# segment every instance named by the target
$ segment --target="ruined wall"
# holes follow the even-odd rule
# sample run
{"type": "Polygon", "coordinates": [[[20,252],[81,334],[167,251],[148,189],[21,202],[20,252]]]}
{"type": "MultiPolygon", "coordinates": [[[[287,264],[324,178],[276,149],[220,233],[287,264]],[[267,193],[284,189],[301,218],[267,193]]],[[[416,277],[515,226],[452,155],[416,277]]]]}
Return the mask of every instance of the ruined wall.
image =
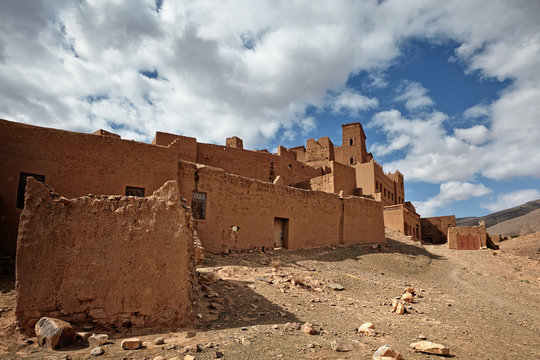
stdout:
{"type": "Polygon", "coordinates": [[[437,244],[441,243],[445,243],[447,240],[448,227],[456,227],[456,220],[454,214],[449,216],[443,216],[435,217],[421,218],[422,236],[422,240],[426,242],[437,244]]]}
{"type": "Polygon", "coordinates": [[[305,190],[283,186],[276,186],[272,184],[225,173],[219,169],[189,163],[180,161],[179,166],[179,180],[182,196],[191,199],[193,191],[206,194],[205,219],[197,219],[198,235],[205,249],[212,252],[220,252],[232,249],[269,248],[274,247],[274,223],[277,218],[288,220],[288,249],[315,247],[342,243],[365,242],[384,242],[383,220],[380,202],[369,199],[358,198],[342,199],[336,194],[305,190]],[[237,227],[238,231],[233,231],[233,227],[237,227]]]}
{"type": "Polygon", "coordinates": [[[477,226],[451,227],[448,230],[448,249],[465,250],[477,250],[482,247],[486,246],[486,230],[484,225],[477,226]]]}
{"type": "Polygon", "coordinates": [[[334,146],[329,137],[322,137],[316,141],[313,139],[307,139],[305,158],[305,162],[309,164],[312,162],[326,161],[330,161],[335,160],[334,153],[334,146]]]}
{"type": "MultiPolygon", "coordinates": [[[[15,255],[18,224],[21,210],[17,208],[17,197],[20,177],[21,173],[45,175],[45,184],[67,197],[73,197],[89,194],[111,194],[124,195],[128,186],[144,188],[146,194],[150,194],[168,180],[176,179],[177,167],[177,149],[108,137],[57,130],[21,124],[0,119],[0,254],[15,255]]],[[[25,193],[23,184],[22,195],[25,193]]]]}
{"type": "Polygon", "coordinates": [[[51,316],[75,323],[92,322],[110,329],[122,327],[177,327],[191,323],[193,298],[192,287],[194,279],[192,230],[188,211],[183,209],[179,199],[180,195],[175,181],[167,182],[151,196],[146,198],[119,196],[86,196],[68,200],[50,192],[37,181],[30,179],[27,185],[25,207],[22,213],[18,241],[16,269],[16,315],[18,324],[24,329],[31,331],[36,321],[43,316],[51,316]]]}

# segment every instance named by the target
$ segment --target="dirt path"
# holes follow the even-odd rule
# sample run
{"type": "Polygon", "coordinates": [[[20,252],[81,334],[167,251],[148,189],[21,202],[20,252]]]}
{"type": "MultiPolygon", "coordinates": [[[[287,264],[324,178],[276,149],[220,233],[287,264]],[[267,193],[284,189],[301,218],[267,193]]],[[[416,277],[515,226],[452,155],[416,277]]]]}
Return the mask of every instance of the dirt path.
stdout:
{"type": "MultiPolygon", "coordinates": [[[[146,349],[126,352],[120,349],[120,339],[133,334],[115,334],[112,344],[105,346],[104,359],[151,359],[159,354],[167,358],[180,355],[185,345],[198,343],[202,351],[193,355],[198,359],[216,359],[216,352],[223,353],[225,359],[371,359],[374,350],[384,344],[389,344],[407,359],[434,359],[438,356],[410,352],[409,345],[421,335],[448,347],[455,359],[540,359],[540,265],[538,261],[490,250],[472,251],[453,251],[440,246],[420,246],[402,237],[396,237],[380,250],[367,245],[295,251],[277,251],[271,254],[256,253],[227,256],[208,256],[204,269],[217,274],[221,280],[203,285],[197,311],[203,316],[193,330],[197,333],[192,337],[185,328],[177,332],[159,332],[139,334],[145,342],[146,349]],[[406,286],[413,286],[421,295],[410,307],[408,314],[400,315],[391,312],[391,299],[401,295],[406,286]],[[312,322],[317,330],[317,335],[306,335],[302,331],[289,329],[286,324],[312,322]],[[364,322],[373,322],[379,334],[372,337],[361,336],[354,330],[364,322]],[[346,352],[335,352],[329,345],[335,339],[351,348],[346,352]],[[333,291],[329,287],[333,282],[344,286],[344,291],[333,291]],[[165,338],[166,345],[153,345],[152,340],[158,337],[165,338]]],[[[0,358],[45,358],[67,354],[71,359],[90,358],[88,347],[52,353],[24,343],[26,339],[6,333],[13,316],[10,309],[0,314],[0,358]]],[[[11,290],[1,298],[8,308],[13,299],[11,290]]]]}

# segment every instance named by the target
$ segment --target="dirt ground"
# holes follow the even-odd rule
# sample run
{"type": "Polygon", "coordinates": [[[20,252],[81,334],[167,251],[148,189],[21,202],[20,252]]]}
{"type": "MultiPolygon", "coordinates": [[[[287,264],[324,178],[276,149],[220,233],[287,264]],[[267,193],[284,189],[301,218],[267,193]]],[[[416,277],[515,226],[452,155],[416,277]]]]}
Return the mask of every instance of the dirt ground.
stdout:
{"type": "MultiPolygon", "coordinates": [[[[173,332],[153,331],[110,334],[111,342],[104,347],[103,359],[151,359],[159,355],[169,359],[177,356],[182,359],[185,345],[199,344],[201,352],[189,353],[197,359],[213,359],[222,354],[222,359],[371,359],[375,350],[382,345],[389,344],[407,359],[435,359],[439,356],[411,352],[409,345],[423,334],[428,340],[448,346],[452,358],[460,359],[540,359],[540,260],[494,250],[462,251],[449,250],[443,245],[420,245],[399,234],[388,233],[388,244],[379,249],[366,245],[346,247],[331,247],[298,251],[277,250],[270,253],[251,253],[227,255],[207,255],[201,277],[206,284],[201,285],[197,311],[202,317],[193,328],[173,332]],[[401,315],[391,312],[391,301],[410,286],[420,295],[408,307],[408,313],[401,315]],[[121,339],[137,334],[145,342],[142,350],[123,351],[120,346],[121,339]],[[379,333],[375,336],[362,336],[355,331],[364,322],[372,322],[379,333]],[[310,336],[286,323],[313,323],[317,333],[310,336]],[[351,351],[335,352],[329,344],[336,339],[351,351]],[[337,292],[328,287],[335,282],[345,289],[337,292]],[[154,345],[153,339],[164,337],[165,345],[154,345]]],[[[15,297],[13,279],[3,274],[0,281],[0,359],[89,359],[91,349],[81,344],[56,351],[45,350],[36,345],[35,339],[22,336],[15,330],[13,310],[15,297]]],[[[89,329],[97,333],[100,329],[89,329]]]]}

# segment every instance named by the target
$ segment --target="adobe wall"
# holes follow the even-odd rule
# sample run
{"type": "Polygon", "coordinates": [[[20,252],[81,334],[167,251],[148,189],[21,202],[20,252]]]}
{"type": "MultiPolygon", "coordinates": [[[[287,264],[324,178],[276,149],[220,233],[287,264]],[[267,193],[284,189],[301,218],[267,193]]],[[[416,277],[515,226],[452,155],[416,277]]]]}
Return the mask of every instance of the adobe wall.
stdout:
{"type": "Polygon", "coordinates": [[[354,166],[356,178],[356,186],[362,188],[364,194],[375,194],[379,192],[375,188],[374,163],[375,162],[371,161],[366,163],[359,163],[354,166]]]}
{"type": "Polygon", "coordinates": [[[344,243],[385,242],[381,203],[370,199],[358,198],[348,198],[342,199],[336,194],[298,189],[285,186],[274,186],[273,184],[226,173],[222,170],[181,161],[179,165],[179,182],[182,195],[190,200],[193,191],[206,194],[206,216],[204,220],[196,220],[198,235],[205,249],[212,252],[221,252],[233,249],[242,250],[261,247],[270,248],[274,247],[274,218],[288,219],[288,248],[292,249],[316,247],[344,243]],[[233,226],[237,227],[238,231],[233,231],[233,226]]]}
{"type": "Polygon", "coordinates": [[[308,139],[306,145],[305,162],[309,164],[312,162],[327,161],[331,161],[335,160],[334,153],[334,146],[329,137],[322,137],[316,141],[317,140],[312,139],[308,139]]]}
{"type": "Polygon", "coordinates": [[[126,186],[145,188],[145,194],[150,194],[168,180],[177,178],[177,149],[108,137],[77,133],[21,124],[0,119],[0,254],[15,256],[17,232],[21,210],[16,207],[20,172],[45,175],[45,184],[67,197],[75,197],[87,194],[112,194],[125,195],[126,186]]]}
{"type": "Polygon", "coordinates": [[[446,243],[447,239],[448,227],[456,227],[456,220],[454,214],[449,216],[429,217],[425,218],[421,218],[422,236],[422,240],[426,242],[437,244],[442,243],[446,243]]]}
{"type": "Polygon", "coordinates": [[[28,179],[25,206],[22,213],[17,248],[16,275],[16,315],[18,325],[30,332],[38,319],[43,316],[60,318],[73,323],[92,322],[109,329],[123,327],[159,327],[174,328],[188,324],[192,321],[192,309],[194,274],[192,225],[189,212],[185,210],[179,200],[180,194],[175,181],[169,181],[148,197],[106,196],[87,196],[71,199],[60,197],[33,179],[28,179]]]}
{"type": "Polygon", "coordinates": [[[448,249],[465,250],[477,250],[485,246],[486,246],[486,229],[484,225],[477,226],[451,227],[448,230],[448,249]]]}
{"type": "Polygon", "coordinates": [[[405,235],[410,236],[415,240],[421,240],[421,227],[419,215],[406,207],[402,204],[396,204],[398,205],[384,206],[384,226],[400,232],[405,235]]]}
{"type": "MultiPolygon", "coordinates": [[[[272,181],[279,175],[287,185],[305,181],[322,174],[321,169],[316,169],[293,159],[261,152],[257,152],[209,144],[197,143],[197,163],[203,164],[223,169],[228,173],[234,174],[263,181],[272,181]]],[[[185,159],[179,154],[180,159],[190,161],[189,159],[185,159]]]]}

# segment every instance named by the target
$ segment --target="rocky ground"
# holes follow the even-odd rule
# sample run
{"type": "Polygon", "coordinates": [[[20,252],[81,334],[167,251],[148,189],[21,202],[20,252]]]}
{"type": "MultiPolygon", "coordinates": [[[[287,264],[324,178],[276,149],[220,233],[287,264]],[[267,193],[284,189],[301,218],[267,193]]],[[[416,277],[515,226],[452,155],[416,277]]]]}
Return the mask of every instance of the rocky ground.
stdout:
{"type": "MultiPolygon", "coordinates": [[[[450,348],[450,356],[459,359],[539,359],[540,353],[540,262],[532,257],[514,255],[500,250],[460,251],[448,250],[442,245],[420,245],[399,234],[388,232],[388,244],[380,248],[364,245],[348,247],[329,247],[310,250],[224,255],[208,255],[201,270],[200,300],[197,305],[198,320],[194,327],[173,332],[154,331],[108,334],[111,340],[103,346],[103,359],[152,359],[156,357],[186,359],[255,359],[371,359],[376,349],[385,344],[400,352],[405,359],[434,359],[440,356],[413,352],[409,345],[423,338],[450,348]],[[401,315],[392,312],[392,300],[402,295],[408,286],[414,289],[413,303],[405,303],[406,314],[401,315]],[[123,338],[137,336],[143,340],[143,348],[138,350],[123,350],[120,345],[123,338]],[[376,332],[368,335],[358,333],[357,328],[365,322],[372,322],[376,332]],[[307,322],[313,324],[314,334],[307,334],[297,327],[307,322]],[[155,345],[156,338],[163,338],[165,344],[155,345]],[[336,345],[346,352],[335,351],[336,345]],[[186,346],[192,351],[185,355],[186,346]]],[[[13,359],[89,359],[92,348],[82,344],[55,351],[38,348],[35,338],[26,338],[17,332],[14,325],[14,286],[12,278],[3,274],[0,281],[0,358],[13,359]]],[[[100,329],[85,329],[99,334],[100,329]]]]}

